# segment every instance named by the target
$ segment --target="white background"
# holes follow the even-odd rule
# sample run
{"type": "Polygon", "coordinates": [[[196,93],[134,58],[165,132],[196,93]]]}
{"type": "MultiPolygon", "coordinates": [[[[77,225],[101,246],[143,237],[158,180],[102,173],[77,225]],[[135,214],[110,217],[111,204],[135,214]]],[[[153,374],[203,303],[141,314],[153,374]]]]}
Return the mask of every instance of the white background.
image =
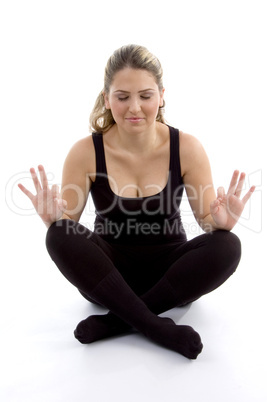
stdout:
{"type": "MultiPolygon", "coordinates": [[[[265,159],[267,71],[266,51],[267,25],[266,1],[215,1],[157,1],[101,1],[70,0],[23,1],[1,1],[0,11],[1,57],[0,91],[1,129],[1,205],[2,253],[0,292],[1,314],[0,346],[1,374],[0,397],[2,401],[97,401],[190,401],[194,400],[250,402],[266,400],[267,394],[264,383],[266,375],[266,260],[264,251],[266,234],[266,225],[263,208],[265,201],[264,187],[266,167],[265,159]],[[77,140],[88,135],[88,119],[95,100],[103,85],[103,73],[107,59],[116,48],[130,42],[147,46],[162,61],[166,94],[166,118],[170,124],[198,137],[205,147],[211,162],[215,186],[228,186],[233,170],[239,169],[247,173],[246,187],[256,183],[257,189],[234,232],[240,236],[243,246],[243,257],[236,273],[224,286],[190,306],[182,309],[174,309],[166,314],[177,322],[192,325],[202,336],[204,347],[202,354],[193,362],[149,342],[139,335],[130,335],[86,346],[80,344],[73,338],[73,330],[79,321],[92,313],[104,311],[87,303],[59,273],[47,254],[44,244],[46,228],[32,211],[30,203],[16,187],[19,181],[32,188],[28,173],[29,167],[44,164],[53,183],[60,183],[62,165],[69,149],[77,140]]],[[[182,210],[191,237],[199,233],[185,201],[182,210]]],[[[82,220],[89,225],[93,222],[93,206],[89,203],[82,220]]]]}

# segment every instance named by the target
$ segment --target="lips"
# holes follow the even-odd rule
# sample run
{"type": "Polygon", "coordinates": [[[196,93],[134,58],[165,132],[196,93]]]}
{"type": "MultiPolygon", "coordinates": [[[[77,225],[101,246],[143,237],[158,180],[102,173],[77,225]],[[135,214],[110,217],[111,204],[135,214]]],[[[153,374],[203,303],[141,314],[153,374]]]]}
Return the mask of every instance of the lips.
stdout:
{"type": "Polygon", "coordinates": [[[136,117],[132,117],[130,118],[126,118],[126,120],[133,123],[137,123],[143,120],[143,118],[136,117]]]}

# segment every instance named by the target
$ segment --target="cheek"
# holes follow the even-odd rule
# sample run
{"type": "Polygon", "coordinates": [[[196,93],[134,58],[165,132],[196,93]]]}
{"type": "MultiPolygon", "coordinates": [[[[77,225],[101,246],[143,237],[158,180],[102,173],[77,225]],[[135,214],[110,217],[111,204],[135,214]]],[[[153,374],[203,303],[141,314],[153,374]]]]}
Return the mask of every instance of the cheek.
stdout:
{"type": "Polygon", "coordinates": [[[114,117],[117,116],[119,116],[125,114],[126,110],[125,104],[124,106],[122,103],[115,103],[111,106],[111,110],[114,117]]]}
{"type": "Polygon", "coordinates": [[[147,111],[147,113],[152,114],[156,116],[157,116],[159,107],[159,105],[158,101],[153,101],[155,102],[152,102],[148,104],[147,103],[143,109],[147,111]]]}
{"type": "MultiPolygon", "coordinates": [[[[111,111],[115,120],[120,118],[124,116],[128,112],[129,106],[126,101],[125,103],[121,102],[118,102],[114,101],[116,102],[111,102],[110,107],[111,107],[111,111]]],[[[156,98],[155,100],[148,102],[143,102],[140,106],[144,113],[151,116],[156,117],[158,113],[159,103],[159,102],[156,98]]]]}

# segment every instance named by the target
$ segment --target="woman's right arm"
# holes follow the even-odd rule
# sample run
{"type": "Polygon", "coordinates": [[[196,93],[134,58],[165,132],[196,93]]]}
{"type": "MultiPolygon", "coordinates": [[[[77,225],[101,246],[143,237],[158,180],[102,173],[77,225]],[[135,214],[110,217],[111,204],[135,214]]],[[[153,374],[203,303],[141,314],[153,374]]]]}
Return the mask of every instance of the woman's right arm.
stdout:
{"type": "Polygon", "coordinates": [[[66,158],[63,168],[61,192],[62,199],[67,202],[66,218],[74,220],[78,222],[86,204],[93,180],[95,180],[95,154],[92,136],[88,136],[74,144],[66,158]]]}
{"type": "Polygon", "coordinates": [[[38,214],[46,225],[48,227],[54,222],[61,219],[72,219],[78,222],[84,209],[95,173],[95,154],[91,136],[83,139],[74,144],[66,158],[63,169],[62,180],[61,193],[59,193],[59,187],[53,184],[50,189],[44,167],[40,164],[38,167],[40,177],[39,181],[37,174],[33,168],[30,169],[31,176],[36,190],[36,195],[33,194],[21,184],[17,185],[31,201],[38,214]]]}

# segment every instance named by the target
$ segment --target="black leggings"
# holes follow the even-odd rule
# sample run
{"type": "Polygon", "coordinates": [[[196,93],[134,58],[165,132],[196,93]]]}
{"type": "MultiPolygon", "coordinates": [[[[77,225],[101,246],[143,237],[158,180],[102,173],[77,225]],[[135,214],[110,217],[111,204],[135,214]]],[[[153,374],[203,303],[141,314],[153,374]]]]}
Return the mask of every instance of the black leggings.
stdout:
{"type": "MultiPolygon", "coordinates": [[[[241,245],[237,236],[230,232],[221,230],[201,235],[191,240],[181,244],[150,245],[146,246],[114,245],[109,244],[100,237],[77,222],[64,220],[53,223],[47,233],[46,243],[49,254],[63,275],[89,300],[94,301],[110,309],[103,298],[96,300],[93,294],[94,289],[108,274],[115,271],[119,272],[122,278],[138,297],[142,299],[151,311],[158,314],[176,306],[181,306],[193,301],[217,288],[233,274],[239,262],[241,254],[241,245]]],[[[114,298],[119,297],[115,293],[114,298]]]]}
{"type": "Polygon", "coordinates": [[[234,272],[240,259],[241,249],[239,240],[234,234],[224,231],[218,231],[208,234],[204,234],[190,241],[180,244],[172,244],[149,246],[111,245],[78,223],[72,221],[62,220],[51,225],[48,230],[46,242],[48,250],[52,258],[64,276],[88,298],[108,308],[110,312],[105,316],[91,316],[79,323],[74,333],[75,337],[82,343],[90,343],[125,331],[125,327],[133,327],[143,334],[149,339],[190,359],[196,359],[203,347],[199,334],[191,326],[176,325],[173,320],[157,315],[176,306],[180,306],[195,300],[218,287],[234,272]]]}

